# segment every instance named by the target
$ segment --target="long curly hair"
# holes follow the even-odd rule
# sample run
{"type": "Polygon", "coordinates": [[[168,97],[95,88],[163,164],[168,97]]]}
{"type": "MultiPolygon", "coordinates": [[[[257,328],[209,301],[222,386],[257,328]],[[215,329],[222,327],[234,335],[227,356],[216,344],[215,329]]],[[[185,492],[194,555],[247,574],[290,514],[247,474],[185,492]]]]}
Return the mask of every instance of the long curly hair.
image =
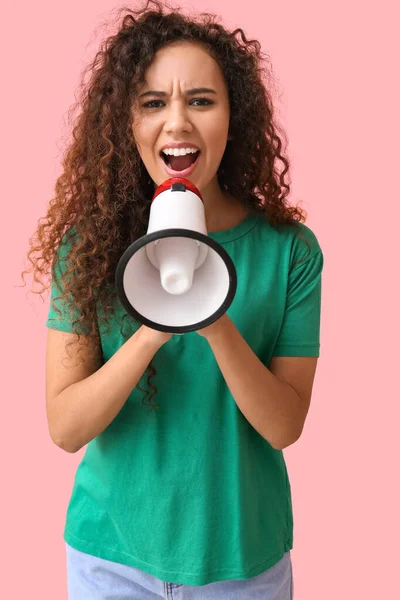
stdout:
{"type": "MultiPolygon", "coordinates": [[[[262,53],[258,40],[248,40],[241,27],[229,32],[210,12],[184,16],[179,8],[157,0],[148,0],[144,7],[135,10],[125,6],[118,9],[118,30],[103,41],[92,62],[84,69],[74,105],[69,110],[69,121],[79,107],[81,112],[73,121],[72,138],[63,155],[62,172],[55,184],[55,195],[50,201],[46,216],[39,220],[36,232],[30,239],[30,248],[27,256],[33,267],[33,282],[42,284],[41,294],[50,286],[40,278],[49,276],[59,259],[57,250],[65,235],[74,241],[68,256],[68,267],[62,276],[63,298],[72,295],[80,316],[70,322],[79,342],[84,326],[88,336],[98,336],[99,314],[95,304],[102,307],[101,318],[108,327],[118,301],[114,283],[116,266],[125,249],[135,240],[146,233],[154,185],[139,155],[132,132],[132,104],[156,52],[170,42],[183,41],[200,43],[218,63],[227,82],[230,106],[230,129],[234,142],[228,143],[217,173],[220,188],[267,218],[272,227],[282,223],[305,222],[306,212],[288,204],[287,197],[290,191],[289,162],[284,155],[282,140],[286,143],[285,134],[276,121],[273,100],[274,77],[268,56],[262,53]]],[[[151,361],[147,368],[147,382],[153,394],[137,385],[145,394],[144,403],[158,407],[150,402],[157,390],[150,380],[156,373],[151,361]]],[[[123,331],[124,320],[132,318],[125,314],[121,322],[121,332],[126,339],[130,333],[123,331]]],[[[32,267],[21,274],[32,272],[32,267]]]]}

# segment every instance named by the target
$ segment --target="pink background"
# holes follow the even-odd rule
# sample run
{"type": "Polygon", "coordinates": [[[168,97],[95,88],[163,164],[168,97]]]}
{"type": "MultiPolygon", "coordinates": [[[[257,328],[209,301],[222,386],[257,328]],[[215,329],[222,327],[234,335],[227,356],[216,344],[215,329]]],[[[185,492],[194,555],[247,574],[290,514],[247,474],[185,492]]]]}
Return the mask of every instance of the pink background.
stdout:
{"type": "MultiPolygon", "coordinates": [[[[295,521],[293,559],[296,600],[391,599],[398,595],[399,478],[397,437],[400,412],[399,373],[398,206],[399,95],[395,85],[399,53],[394,2],[322,2],[315,0],[276,2],[212,0],[182,4],[218,13],[229,28],[243,27],[249,38],[258,38],[271,59],[278,80],[280,100],[277,109],[288,134],[292,176],[292,203],[301,200],[309,215],[306,223],[316,234],[324,252],[321,352],[309,415],[300,441],[284,451],[292,486],[295,521]]],[[[1,496],[2,598],[67,600],[63,526],[75,471],[84,451],[69,455],[55,446],[49,437],[45,412],[45,352],[48,300],[19,287],[29,240],[52,195],[59,170],[61,136],[65,134],[64,122],[83,68],[99,44],[96,27],[106,20],[116,4],[110,1],[54,3],[41,0],[3,8],[1,42],[3,191],[2,268],[6,275],[2,282],[2,492],[1,496]]]]}

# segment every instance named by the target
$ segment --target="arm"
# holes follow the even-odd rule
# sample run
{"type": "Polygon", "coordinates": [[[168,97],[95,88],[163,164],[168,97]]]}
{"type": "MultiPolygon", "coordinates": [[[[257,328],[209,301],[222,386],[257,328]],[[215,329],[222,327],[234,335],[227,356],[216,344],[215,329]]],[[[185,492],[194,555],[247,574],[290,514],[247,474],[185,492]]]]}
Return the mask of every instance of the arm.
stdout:
{"type": "Polygon", "coordinates": [[[308,410],[317,361],[316,357],[281,357],[272,359],[269,369],[261,362],[243,338],[229,317],[225,314],[217,322],[198,332],[208,340],[220,369],[236,403],[244,416],[263,438],[267,440],[273,448],[281,450],[292,444],[300,437],[308,410]],[[274,369],[278,375],[273,374],[274,369]]]}
{"type": "Polygon", "coordinates": [[[100,339],[89,341],[89,346],[80,343],[79,356],[84,360],[76,364],[78,344],[70,345],[69,350],[72,355],[72,361],[65,356],[65,344],[76,335],[70,333],[49,329],[48,334],[46,360],[46,408],[50,435],[55,444],[68,452],[76,452],[104,430],[113,420],[122,408],[132,390],[136,385],[156,352],[171,337],[143,326],[101,367],[100,339]]]}

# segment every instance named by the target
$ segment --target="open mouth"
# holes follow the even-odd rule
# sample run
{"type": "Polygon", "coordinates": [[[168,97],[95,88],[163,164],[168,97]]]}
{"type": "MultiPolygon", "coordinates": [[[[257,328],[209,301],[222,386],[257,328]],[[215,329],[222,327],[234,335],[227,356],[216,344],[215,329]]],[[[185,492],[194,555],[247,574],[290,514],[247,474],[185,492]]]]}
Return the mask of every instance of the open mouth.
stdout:
{"type": "Polygon", "coordinates": [[[189,168],[197,161],[200,151],[182,156],[165,155],[161,150],[160,154],[165,164],[171,169],[178,172],[183,171],[189,168]]]}

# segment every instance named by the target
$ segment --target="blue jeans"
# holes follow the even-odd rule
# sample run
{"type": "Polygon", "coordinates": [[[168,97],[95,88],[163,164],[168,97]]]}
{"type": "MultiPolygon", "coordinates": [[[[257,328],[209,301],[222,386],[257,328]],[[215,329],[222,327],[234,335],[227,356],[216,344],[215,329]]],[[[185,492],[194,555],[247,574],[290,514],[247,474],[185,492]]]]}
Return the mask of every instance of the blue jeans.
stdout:
{"type": "Polygon", "coordinates": [[[201,586],[192,586],[165,582],[136,568],[95,557],[77,550],[66,544],[67,564],[68,600],[226,600],[293,600],[293,579],[291,557],[290,551],[285,554],[282,559],[263,573],[259,575],[246,580],[234,580],[220,581],[201,586]]]}

